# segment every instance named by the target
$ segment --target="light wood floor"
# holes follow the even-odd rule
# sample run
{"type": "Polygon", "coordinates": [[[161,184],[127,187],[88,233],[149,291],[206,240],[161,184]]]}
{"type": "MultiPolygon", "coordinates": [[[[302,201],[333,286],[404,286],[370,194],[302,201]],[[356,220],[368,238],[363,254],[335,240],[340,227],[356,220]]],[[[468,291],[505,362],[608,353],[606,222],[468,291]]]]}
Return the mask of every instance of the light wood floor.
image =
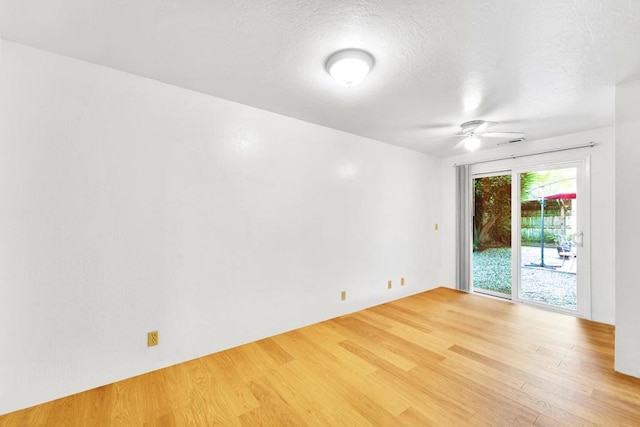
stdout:
{"type": "Polygon", "coordinates": [[[325,425],[329,426],[518,425],[640,425],[640,380],[613,373],[613,327],[446,289],[441,288],[120,382],[1,417],[0,426],[108,426],[214,426],[284,426],[325,425]]]}

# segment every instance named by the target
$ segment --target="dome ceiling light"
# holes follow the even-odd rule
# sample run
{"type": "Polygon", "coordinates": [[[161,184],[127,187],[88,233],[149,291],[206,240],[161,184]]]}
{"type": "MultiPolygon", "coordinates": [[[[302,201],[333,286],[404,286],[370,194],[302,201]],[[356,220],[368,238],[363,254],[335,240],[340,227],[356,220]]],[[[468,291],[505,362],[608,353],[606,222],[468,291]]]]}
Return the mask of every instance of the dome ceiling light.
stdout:
{"type": "Polygon", "coordinates": [[[361,82],[372,69],[374,62],[373,56],[364,50],[358,49],[345,49],[336,52],[329,57],[326,63],[326,71],[340,84],[347,87],[353,86],[361,82]]]}

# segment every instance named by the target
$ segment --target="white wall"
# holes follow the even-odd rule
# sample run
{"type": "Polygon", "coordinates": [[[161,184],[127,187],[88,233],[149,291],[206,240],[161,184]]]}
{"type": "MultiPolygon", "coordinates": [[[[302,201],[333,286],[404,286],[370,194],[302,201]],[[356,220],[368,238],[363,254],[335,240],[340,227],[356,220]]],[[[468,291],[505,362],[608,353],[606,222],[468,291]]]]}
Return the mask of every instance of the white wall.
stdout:
{"type": "Polygon", "coordinates": [[[12,43],[2,42],[0,73],[0,399],[0,414],[176,363],[437,286],[440,240],[433,227],[440,214],[440,161],[418,153],[12,43]],[[146,331],[160,331],[160,346],[146,348],[146,331]],[[340,303],[340,290],[347,290],[348,300],[340,303]],[[394,290],[385,289],[388,279],[394,280],[394,290]],[[404,288],[397,287],[401,276],[408,281],[404,288]]]}
{"type": "MultiPolygon", "coordinates": [[[[592,141],[597,143],[596,147],[548,154],[518,159],[520,164],[542,164],[550,162],[580,159],[590,156],[591,222],[591,318],[596,321],[613,324],[615,320],[615,240],[614,236],[615,206],[615,170],[613,166],[615,153],[615,132],[613,126],[544,140],[530,141],[516,145],[492,149],[479,152],[446,158],[442,160],[442,248],[442,264],[440,275],[443,286],[455,287],[455,173],[454,164],[474,161],[493,159],[513,154],[531,153],[554,148],[574,146],[584,144],[592,141]]],[[[497,170],[506,170],[505,162],[495,162],[497,170]]],[[[484,169],[490,169],[492,164],[484,164],[484,169]]]]}
{"type": "Polygon", "coordinates": [[[637,163],[640,158],[640,139],[637,134],[640,127],[640,81],[634,81],[616,87],[616,156],[615,160],[616,172],[616,324],[615,370],[640,378],[640,289],[638,267],[640,232],[638,225],[640,206],[637,187],[640,182],[640,168],[637,163]]]}

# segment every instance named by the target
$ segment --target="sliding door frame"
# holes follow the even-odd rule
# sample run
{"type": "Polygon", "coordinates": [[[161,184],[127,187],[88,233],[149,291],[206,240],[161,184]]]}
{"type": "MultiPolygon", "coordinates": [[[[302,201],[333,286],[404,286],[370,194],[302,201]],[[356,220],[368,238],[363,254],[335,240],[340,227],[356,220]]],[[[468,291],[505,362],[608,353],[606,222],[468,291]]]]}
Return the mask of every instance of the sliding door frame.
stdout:
{"type": "MultiPolygon", "coordinates": [[[[591,319],[591,266],[590,169],[590,156],[568,151],[567,152],[543,154],[527,157],[501,160],[471,165],[470,175],[472,190],[474,179],[484,177],[501,175],[511,173],[512,177],[511,189],[512,193],[512,255],[511,259],[512,269],[512,288],[511,301],[518,303],[535,306],[548,310],[583,318],[591,319]],[[577,167],[577,192],[578,196],[577,207],[579,214],[579,228],[578,232],[582,232],[583,246],[577,246],[577,307],[576,311],[539,303],[520,298],[520,274],[521,262],[520,173],[540,170],[559,169],[564,167],[577,167]]],[[[471,255],[471,288],[473,292],[473,259],[471,255]]]]}

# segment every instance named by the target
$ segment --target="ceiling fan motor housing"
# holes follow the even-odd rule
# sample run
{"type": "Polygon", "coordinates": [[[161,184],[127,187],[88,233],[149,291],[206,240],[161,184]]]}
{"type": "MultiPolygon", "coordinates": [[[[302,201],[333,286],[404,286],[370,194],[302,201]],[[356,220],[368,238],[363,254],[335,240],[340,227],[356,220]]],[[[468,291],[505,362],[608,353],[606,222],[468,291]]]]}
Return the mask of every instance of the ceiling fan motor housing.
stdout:
{"type": "Polygon", "coordinates": [[[462,133],[467,134],[471,134],[481,132],[498,123],[489,121],[479,120],[473,120],[464,123],[460,125],[462,133]]]}

